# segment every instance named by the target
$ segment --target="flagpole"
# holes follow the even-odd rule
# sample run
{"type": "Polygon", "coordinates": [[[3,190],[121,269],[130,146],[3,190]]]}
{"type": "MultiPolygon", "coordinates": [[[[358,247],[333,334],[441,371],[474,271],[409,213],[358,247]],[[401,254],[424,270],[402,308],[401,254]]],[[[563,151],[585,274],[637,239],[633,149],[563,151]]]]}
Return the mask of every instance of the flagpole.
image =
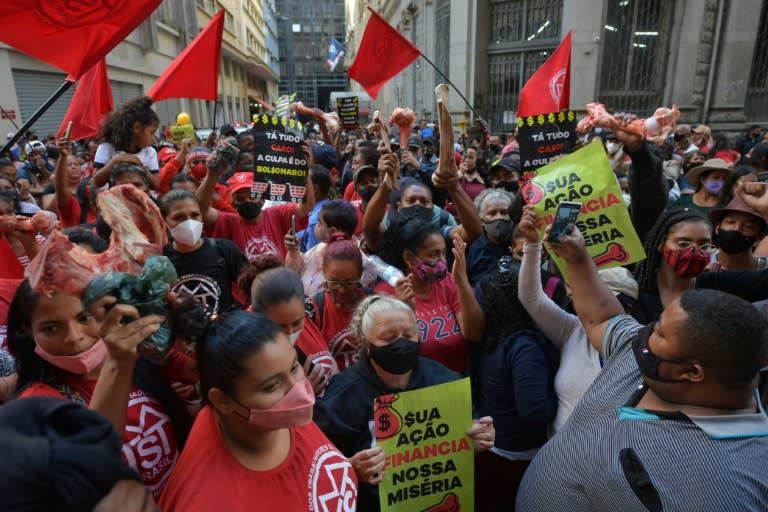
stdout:
{"type": "Polygon", "coordinates": [[[74,81],[65,80],[61,85],[48,99],[44,104],[40,106],[37,110],[17,131],[11,139],[7,141],[5,145],[0,150],[0,154],[5,154],[26,132],[58,99],[65,92],[74,84],[74,81]]]}
{"type": "Polygon", "coordinates": [[[450,80],[433,62],[422,53],[420,51],[420,56],[437,71],[444,80],[451,86],[452,86],[461,98],[466,104],[477,119],[482,119],[481,117],[461,92],[450,80]]]}

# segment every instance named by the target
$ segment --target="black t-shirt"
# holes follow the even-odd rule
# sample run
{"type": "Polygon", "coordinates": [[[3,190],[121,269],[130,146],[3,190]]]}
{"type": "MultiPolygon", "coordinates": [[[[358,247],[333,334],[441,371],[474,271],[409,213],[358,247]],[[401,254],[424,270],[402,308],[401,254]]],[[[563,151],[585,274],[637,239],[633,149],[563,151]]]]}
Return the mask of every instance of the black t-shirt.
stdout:
{"type": "Polygon", "coordinates": [[[178,281],[170,289],[180,297],[191,295],[199,302],[205,305],[208,313],[213,314],[223,313],[239,306],[232,295],[232,284],[236,282],[238,276],[243,266],[247,261],[244,255],[231,241],[223,239],[205,239],[200,248],[190,253],[180,253],[175,250],[171,241],[164,249],[164,255],[170,259],[174,266],[179,277],[178,281]]]}

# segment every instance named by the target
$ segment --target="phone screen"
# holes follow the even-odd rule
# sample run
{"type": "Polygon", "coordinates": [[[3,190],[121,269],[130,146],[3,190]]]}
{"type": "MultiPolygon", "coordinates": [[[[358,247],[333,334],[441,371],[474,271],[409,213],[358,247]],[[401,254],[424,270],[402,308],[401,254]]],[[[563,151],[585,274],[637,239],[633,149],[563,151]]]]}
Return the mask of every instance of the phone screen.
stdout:
{"type": "Polygon", "coordinates": [[[557,240],[562,236],[569,235],[575,226],[581,207],[581,203],[571,202],[561,202],[558,207],[549,237],[550,243],[557,243],[557,240]]]}

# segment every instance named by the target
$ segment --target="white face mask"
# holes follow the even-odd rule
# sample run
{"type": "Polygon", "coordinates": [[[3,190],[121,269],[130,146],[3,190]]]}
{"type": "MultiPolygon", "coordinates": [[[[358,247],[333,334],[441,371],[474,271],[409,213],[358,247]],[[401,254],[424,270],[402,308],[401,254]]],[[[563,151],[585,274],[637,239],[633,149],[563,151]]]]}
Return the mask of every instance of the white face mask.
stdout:
{"type": "Polygon", "coordinates": [[[291,344],[294,345],[301,334],[303,329],[301,329],[291,334],[289,337],[291,344]]]}
{"type": "Polygon", "coordinates": [[[194,246],[201,238],[203,227],[203,223],[193,219],[189,219],[174,227],[171,231],[172,238],[178,243],[189,246],[194,246]]]}
{"type": "Polygon", "coordinates": [[[610,142],[606,143],[606,149],[608,154],[613,155],[620,149],[621,145],[616,143],[615,143],[610,142]]]}

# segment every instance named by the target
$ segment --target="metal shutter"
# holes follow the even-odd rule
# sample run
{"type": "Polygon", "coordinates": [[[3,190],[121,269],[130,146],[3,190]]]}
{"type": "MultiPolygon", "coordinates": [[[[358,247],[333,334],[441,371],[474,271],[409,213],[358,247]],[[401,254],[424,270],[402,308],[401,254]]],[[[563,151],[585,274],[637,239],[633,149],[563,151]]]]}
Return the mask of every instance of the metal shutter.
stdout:
{"type": "Polygon", "coordinates": [[[110,84],[112,91],[113,101],[115,109],[124,103],[135,98],[143,95],[142,86],[138,84],[131,83],[113,80],[110,80],[110,84]]]}
{"type": "MultiPolygon", "coordinates": [[[[20,111],[20,122],[24,122],[31,117],[36,110],[61,86],[65,78],[64,74],[12,69],[12,73],[20,111]]],[[[36,121],[32,128],[41,140],[47,137],[49,133],[56,133],[65,115],[76,87],[72,86],[36,121]]]]}

